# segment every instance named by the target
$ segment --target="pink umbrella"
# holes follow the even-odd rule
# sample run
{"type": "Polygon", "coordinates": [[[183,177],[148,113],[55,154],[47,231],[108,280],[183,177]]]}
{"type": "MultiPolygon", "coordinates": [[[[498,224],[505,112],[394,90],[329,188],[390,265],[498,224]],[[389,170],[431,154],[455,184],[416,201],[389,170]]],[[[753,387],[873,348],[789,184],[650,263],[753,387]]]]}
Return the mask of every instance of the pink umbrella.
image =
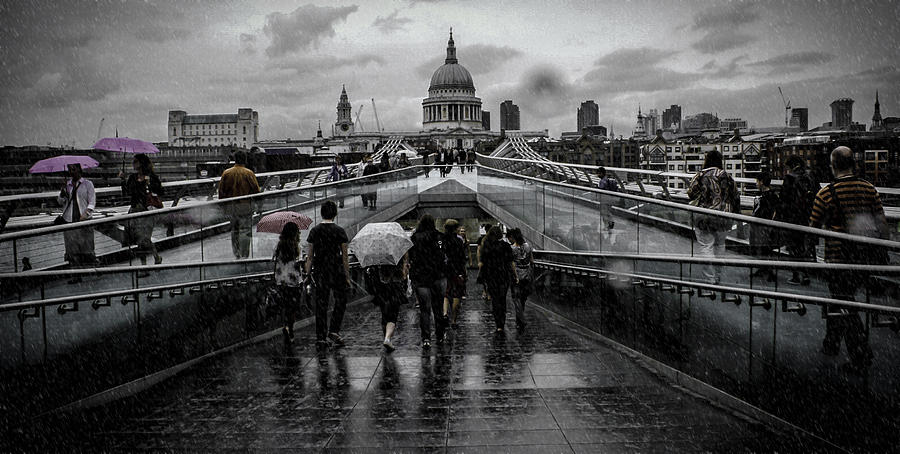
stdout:
{"type": "Polygon", "coordinates": [[[284,226],[289,222],[296,223],[300,230],[305,230],[309,228],[313,221],[309,216],[299,213],[291,211],[282,211],[269,214],[261,218],[257,224],[256,232],[275,233],[280,234],[284,226]]]}
{"type": "Polygon", "coordinates": [[[98,150],[111,151],[136,154],[138,153],[151,154],[160,153],[159,149],[151,143],[137,139],[122,137],[116,137],[112,138],[104,138],[95,143],[92,148],[98,150]]]}
{"type": "MultiPolygon", "coordinates": [[[[158,148],[151,143],[137,139],[122,137],[114,137],[112,138],[105,138],[101,139],[94,144],[92,148],[98,150],[137,154],[154,154],[160,152],[158,148]]],[[[124,153],[122,164],[124,172],[125,160],[124,153]]]]}
{"type": "Polygon", "coordinates": [[[73,155],[63,155],[41,160],[37,162],[29,169],[29,173],[33,174],[38,173],[45,173],[62,172],[67,171],[67,166],[71,164],[80,164],[83,169],[94,168],[99,166],[99,162],[89,156],[73,155]]]}

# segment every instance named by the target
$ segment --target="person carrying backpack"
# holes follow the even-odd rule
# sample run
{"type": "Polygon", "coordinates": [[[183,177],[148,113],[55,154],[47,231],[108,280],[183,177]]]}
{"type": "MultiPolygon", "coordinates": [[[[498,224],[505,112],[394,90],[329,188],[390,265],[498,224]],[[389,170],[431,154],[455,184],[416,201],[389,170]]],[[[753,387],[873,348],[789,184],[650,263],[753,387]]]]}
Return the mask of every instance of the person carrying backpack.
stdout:
{"type": "MultiPolygon", "coordinates": [[[[735,181],[723,168],[723,156],[718,150],[710,150],[705,157],[703,169],[692,178],[687,191],[691,205],[729,213],[740,213],[740,201],[735,181]]],[[[709,257],[720,257],[725,254],[726,240],[726,233],[732,228],[733,220],[713,215],[698,215],[694,216],[696,220],[695,235],[699,248],[698,255],[709,257]]],[[[721,281],[722,269],[721,265],[712,265],[708,264],[702,267],[702,274],[708,283],[717,284],[721,281]]]]}
{"type": "MultiPolygon", "coordinates": [[[[600,179],[597,185],[598,189],[614,192],[619,192],[619,187],[618,182],[614,179],[607,177],[607,173],[605,167],[601,166],[597,170],[597,174],[600,179]]],[[[601,196],[600,209],[600,213],[603,221],[607,227],[607,230],[612,230],[615,224],[611,215],[611,205],[613,201],[610,197],[601,196]]]]}
{"type": "MultiPolygon", "coordinates": [[[[831,166],[836,180],[818,191],[809,221],[810,227],[823,228],[831,231],[878,238],[888,238],[889,234],[885,215],[878,192],[872,184],[855,176],[853,155],[849,147],[839,146],[831,152],[831,166]]],[[[855,309],[843,306],[844,315],[826,317],[826,330],[822,352],[828,356],[839,355],[841,340],[846,342],[850,363],[842,367],[853,373],[861,373],[871,364],[872,354],[863,325],[855,309]]],[[[889,262],[885,248],[827,238],[825,242],[825,261],[831,263],[848,263],[872,265],[884,265],[889,262]]],[[[859,287],[875,288],[866,273],[842,270],[830,272],[827,280],[831,298],[853,301],[859,287]]],[[[823,310],[832,311],[826,306],[823,310]]]]}
{"type": "MultiPolygon", "coordinates": [[[[819,182],[806,167],[804,159],[797,155],[791,155],[784,164],[788,172],[784,177],[781,191],[779,195],[780,205],[776,215],[776,220],[797,225],[807,225],[815,198],[820,188],[819,182]]],[[[782,234],[782,238],[788,253],[794,261],[814,261],[817,240],[804,233],[785,230],[782,234]]],[[[786,282],[793,285],[810,285],[810,280],[805,271],[792,270],[792,278],[786,282]]]]}

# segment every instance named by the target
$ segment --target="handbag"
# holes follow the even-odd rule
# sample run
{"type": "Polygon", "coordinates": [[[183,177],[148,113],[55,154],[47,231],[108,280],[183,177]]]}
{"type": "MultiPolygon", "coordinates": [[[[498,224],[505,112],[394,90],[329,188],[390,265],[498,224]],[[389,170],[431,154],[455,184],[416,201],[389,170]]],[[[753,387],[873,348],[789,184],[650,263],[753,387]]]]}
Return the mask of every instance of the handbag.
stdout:
{"type": "Polygon", "coordinates": [[[158,209],[163,208],[163,204],[159,197],[155,194],[151,192],[147,192],[146,201],[145,206],[149,209],[158,209]]]}
{"type": "Polygon", "coordinates": [[[54,219],[53,224],[54,225],[61,225],[69,223],[66,221],[62,215],[59,215],[54,219]]]}

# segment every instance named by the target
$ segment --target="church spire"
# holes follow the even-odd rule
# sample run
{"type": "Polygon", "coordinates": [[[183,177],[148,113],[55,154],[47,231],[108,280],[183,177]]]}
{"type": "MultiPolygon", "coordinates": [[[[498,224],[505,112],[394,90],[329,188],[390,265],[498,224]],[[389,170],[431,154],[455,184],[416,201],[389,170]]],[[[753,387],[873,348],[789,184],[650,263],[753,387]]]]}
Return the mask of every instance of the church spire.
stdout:
{"type": "Polygon", "coordinates": [[[456,56],[456,51],[455,44],[453,39],[452,30],[452,26],[450,29],[450,35],[448,43],[447,52],[447,57],[444,64],[455,64],[459,62],[456,56]]]}
{"type": "Polygon", "coordinates": [[[876,89],[876,96],[874,108],[874,112],[872,120],[872,125],[870,130],[879,130],[883,128],[883,120],[880,113],[880,106],[878,92],[876,89]]]}

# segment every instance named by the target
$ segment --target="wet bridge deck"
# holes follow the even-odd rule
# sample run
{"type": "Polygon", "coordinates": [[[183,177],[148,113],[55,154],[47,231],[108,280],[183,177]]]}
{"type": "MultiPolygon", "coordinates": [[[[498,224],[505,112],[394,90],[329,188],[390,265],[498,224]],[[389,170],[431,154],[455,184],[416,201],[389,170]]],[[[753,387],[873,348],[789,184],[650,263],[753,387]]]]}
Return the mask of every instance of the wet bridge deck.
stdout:
{"type": "Polygon", "coordinates": [[[97,408],[72,413],[31,425],[42,429],[23,445],[35,450],[58,449],[69,451],[153,451],[434,452],[638,452],[709,451],[720,452],[823,451],[815,440],[800,436],[773,432],[763,425],[725,411],[656,377],[624,354],[568,329],[564,324],[530,307],[527,332],[496,337],[488,304],[482,301],[471,280],[459,327],[444,346],[421,349],[416,308],[404,305],[393,354],[381,351],[379,313],[367,302],[349,309],[343,331],[348,346],[317,354],[313,346],[313,326],[300,328],[293,346],[283,346],[280,336],[206,361],[143,393],[97,408]]]}

